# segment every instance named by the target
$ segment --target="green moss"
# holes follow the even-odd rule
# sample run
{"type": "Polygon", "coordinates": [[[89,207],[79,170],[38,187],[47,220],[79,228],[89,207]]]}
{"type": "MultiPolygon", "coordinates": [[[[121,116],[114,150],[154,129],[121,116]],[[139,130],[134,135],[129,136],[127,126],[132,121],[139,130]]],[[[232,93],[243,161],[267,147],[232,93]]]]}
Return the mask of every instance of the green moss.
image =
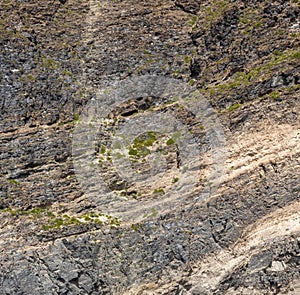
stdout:
{"type": "MultiPolygon", "coordinates": [[[[253,7],[248,6],[243,10],[242,10],[240,15],[239,18],[239,29],[242,34],[247,35],[257,34],[257,30],[259,30],[264,27],[267,23],[266,24],[266,20],[263,16],[263,11],[262,13],[263,8],[261,5],[257,5],[259,6],[253,7]]],[[[273,29],[271,33],[275,34],[276,30],[277,29],[273,29]]]]}
{"type": "Polygon", "coordinates": [[[51,221],[50,225],[48,225],[49,227],[54,228],[59,228],[64,224],[64,220],[61,218],[55,218],[55,219],[51,221]]]}
{"type": "Polygon", "coordinates": [[[290,92],[291,92],[295,91],[300,90],[300,84],[296,84],[285,88],[283,89],[289,93],[290,92]]]}
{"type": "Polygon", "coordinates": [[[84,215],[83,216],[84,220],[87,221],[91,221],[92,220],[90,216],[86,214],[84,215]]]}
{"type": "Polygon", "coordinates": [[[292,50],[289,49],[281,52],[277,50],[273,52],[273,53],[270,57],[270,61],[266,63],[266,68],[269,68],[280,63],[290,61],[294,59],[299,59],[300,57],[300,49],[292,50]]]}
{"type": "MultiPolygon", "coordinates": [[[[65,214],[61,216],[56,216],[56,218],[54,218],[48,219],[48,223],[43,225],[42,228],[45,230],[58,229],[62,227],[74,226],[86,223],[102,224],[103,222],[98,218],[102,216],[104,214],[100,213],[91,212],[91,213],[78,216],[79,217],[71,216],[65,214]]],[[[119,225],[120,225],[120,221],[116,218],[114,218],[108,215],[104,215],[109,221],[110,224],[119,225]]]]}
{"type": "Polygon", "coordinates": [[[92,211],[92,212],[89,213],[89,216],[94,218],[99,216],[98,215],[98,214],[92,211]]]}

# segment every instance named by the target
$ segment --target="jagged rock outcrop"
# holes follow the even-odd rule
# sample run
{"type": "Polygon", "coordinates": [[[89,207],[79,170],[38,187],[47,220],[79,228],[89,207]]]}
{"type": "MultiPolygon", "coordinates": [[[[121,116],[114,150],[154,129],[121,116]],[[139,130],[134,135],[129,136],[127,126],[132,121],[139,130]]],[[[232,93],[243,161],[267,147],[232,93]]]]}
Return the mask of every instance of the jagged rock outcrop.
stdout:
{"type": "MultiPolygon", "coordinates": [[[[300,294],[300,233],[299,92],[299,11],[299,1],[175,1],[141,1],[127,0],[78,2],[74,1],[3,1],[0,7],[0,105],[1,109],[0,198],[0,294],[267,294],[300,294]],[[97,101],[102,90],[125,81],[137,81],[141,76],[141,90],[146,83],[145,77],[154,77],[154,85],[144,97],[131,97],[109,112],[97,126],[93,156],[98,161],[83,163],[82,172],[87,167],[99,169],[99,175],[107,185],[107,195],[99,181],[89,193],[80,182],[78,163],[74,159],[76,129],[83,121],[81,114],[92,101],[97,101]],[[127,178],[118,162],[119,149],[113,140],[123,127],[150,121],[162,125],[161,114],[171,117],[187,130],[183,142],[176,132],[155,132],[155,123],[124,147],[131,169],[146,178],[127,178]],[[167,79],[175,79],[199,92],[195,103],[209,105],[203,116],[197,116],[185,108],[176,97],[164,98],[163,88],[172,92],[176,86],[167,79]],[[116,216],[102,209],[114,204],[110,196],[113,191],[116,204],[135,204],[134,214],[116,216]],[[207,178],[216,158],[223,177],[217,186],[207,178]],[[213,133],[205,118],[213,109],[220,133],[213,133]],[[185,193],[176,197],[171,205],[151,206],[181,190],[181,184],[185,193]],[[210,140],[214,136],[219,136],[220,151],[224,153],[218,158],[214,157],[215,147],[210,140]],[[199,163],[185,158],[194,148],[200,151],[199,163]],[[161,97],[148,95],[160,87],[161,97]],[[189,189],[190,179],[196,180],[194,186],[189,189]],[[157,160],[162,164],[150,165],[157,160]]],[[[104,91],[104,97],[112,94],[104,91]]]]}

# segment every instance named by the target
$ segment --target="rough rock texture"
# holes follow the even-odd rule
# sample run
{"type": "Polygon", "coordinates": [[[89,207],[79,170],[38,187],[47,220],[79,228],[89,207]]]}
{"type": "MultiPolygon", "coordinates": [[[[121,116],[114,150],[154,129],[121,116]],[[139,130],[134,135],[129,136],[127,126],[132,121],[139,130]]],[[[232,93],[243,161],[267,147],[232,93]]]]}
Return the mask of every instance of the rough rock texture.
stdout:
{"type": "MultiPolygon", "coordinates": [[[[162,1],[111,0],[65,1],[0,0],[0,116],[0,209],[0,294],[217,294],[300,294],[300,178],[299,59],[300,1],[208,1],[204,0],[162,1]],[[195,177],[199,177],[199,185],[173,204],[171,210],[151,211],[141,219],[117,219],[103,212],[100,203],[89,197],[76,178],[72,155],[73,127],[80,123],[80,113],[91,99],[97,97],[98,91],[117,81],[147,74],[175,78],[193,86],[214,108],[223,127],[227,153],[223,164],[224,174],[218,189],[205,199],[195,198],[206,184],[200,172],[208,170],[211,163],[205,163],[195,177]]],[[[98,132],[95,152],[99,157],[99,168],[107,185],[121,199],[143,205],[143,199],[162,199],[175,181],[183,160],[177,146],[170,141],[161,150],[166,157],[166,178],[150,187],[124,181],[113,166],[110,151],[115,130],[125,122],[147,114],[172,113],[187,127],[198,145],[205,145],[206,126],[173,101],[169,102],[160,97],[141,97],[129,101],[110,114],[98,132]]],[[[153,145],[151,134],[145,135],[131,149],[133,169],[147,170],[150,154],[170,139],[166,134],[156,138],[153,145]],[[137,145],[148,140],[146,146],[137,145]]],[[[209,157],[210,148],[202,153],[209,157]]]]}

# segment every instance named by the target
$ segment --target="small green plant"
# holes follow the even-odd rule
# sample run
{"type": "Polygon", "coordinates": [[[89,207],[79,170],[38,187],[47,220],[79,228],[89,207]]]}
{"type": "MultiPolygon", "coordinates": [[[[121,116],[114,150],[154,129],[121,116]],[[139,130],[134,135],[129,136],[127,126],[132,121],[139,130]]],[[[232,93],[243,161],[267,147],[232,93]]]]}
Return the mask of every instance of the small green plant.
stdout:
{"type": "Polygon", "coordinates": [[[113,218],[109,218],[110,222],[110,225],[114,227],[117,227],[121,225],[121,223],[119,219],[115,217],[113,218]]]}
{"type": "Polygon", "coordinates": [[[293,53],[291,56],[292,59],[300,59],[300,51],[293,53]]]}
{"type": "Polygon", "coordinates": [[[229,6],[229,2],[228,0],[224,1],[216,0],[212,0],[214,1],[208,2],[210,6],[205,7],[204,10],[203,20],[202,21],[205,26],[208,27],[216,20],[221,17],[221,16],[224,12],[229,6]]]}
{"type": "Polygon", "coordinates": [[[190,81],[189,79],[189,85],[192,86],[195,84],[196,80],[195,79],[191,79],[190,81]]]}
{"type": "Polygon", "coordinates": [[[100,153],[103,154],[105,154],[106,150],[106,147],[103,145],[101,145],[100,149],[100,153]]]}
{"type": "Polygon", "coordinates": [[[152,208],[151,211],[150,217],[153,216],[154,217],[158,215],[158,211],[154,208],[152,208]]]}
{"type": "Polygon", "coordinates": [[[191,16],[187,24],[192,28],[192,31],[196,26],[198,21],[198,17],[195,15],[191,15],[191,16]]]}
{"type": "Polygon", "coordinates": [[[184,233],[188,235],[192,235],[194,233],[190,230],[185,230],[184,233]]]}
{"type": "Polygon", "coordinates": [[[172,138],[171,138],[167,140],[166,145],[169,146],[175,143],[174,139],[172,138]]]}
{"type": "Polygon", "coordinates": [[[14,210],[11,208],[6,208],[1,210],[3,211],[1,212],[7,212],[11,214],[12,216],[16,216],[18,214],[19,210],[14,210]]]}
{"type": "Polygon", "coordinates": [[[153,194],[155,194],[164,195],[165,193],[164,189],[162,188],[156,188],[158,189],[154,189],[153,194]]]}
{"type": "Polygon", "coordinates": [[[176,132],[175,131],[172,135],[172,139],[176,142],[177,141],[182,137],[182,135],[180,131],[176,132]]]}
{"type": "Polygon", "coordinates": [[[149,55],[148,56],[152,54],[147,50],[145,48],[143,51],[145,55],[149,55]]]}
{"type": "Polygon", "coordinates": [[[44,216],[45,214],[46,213],[49,217],[50,213],[51,212],[46,211],[43,209],[39,207],[36,207],[32,209],[28,211],[27,210],[27,214],[29,214],[35,217],[36,218],[40,218],[44,216]]]}
{"type": "Polygon", "coordinates": [[[241,105],[237,103],[232,105],[228,108],[228,112],[231,112],[237,109],[241,106],[241,105]]]}
{"type": "Polygon", "coordinates": [[[29,74],[25,75],[24,74],[21,78],[20,76],[20,81],[27,82],[31,82],[35,81],[35,77],[33,75],[29,74]]]}
{"type": "Polygon", "coordinates": [[[138,224],[132,224],[131,227],[134,231],[138,231],[140,227],[138,224]]]}
{"type": "Polygon", "coordinates": [[[116,142],[114,145],[114,149],[121,149],[122,148],[122,144],[120,142],[116,142]]]}
{"type": "Polygon", "coordinates": [[[59,68],[59,62],[57,62],[50,58],[46,58],[45,56],[42,56],[41,61],[42,67],[46,69],[49,69],[54,70],[59,68]]]}
{"type": "Polygon", "coordinates": [[[138,153],[137,149],[135,149],[131,148],[128,153],[128,154],[132,156],[136,156],[138,153]]]}
{"type": "Polygon", "coordinates": [[[280,99],[280,92],[278,91],[274,91],[270,93],[269,92],[269,96],[274,100],[278,99],[279,97],[280,99]]]}
{"type": "Polygon", "coordinates": [[[191,57],[189,56],[185,56],[184,59],[184,61],[186,64],[190,64],[191,60],[191,57]]]}
{"type": "Polygon", "coordinates": [[[78,122],[80,118],[80,115],[77,113],[75,113],[74,116],[74,121],[78,122]]]}
{"type": "Polygon", "coordinates": [[[179,178],[178,177],[174,177],[173,179],[173,183],[177,183],[179,180],[179,178]]]}
{"type": "Polygon", "coordinates": [[[62,74],[65,76],[69,76],[71,79],[73,76],[73,75],[70,71],[64,70],[63,69],[62,74]]]}
{"type": "Polygon", "coordinates": [[[20,185],[20,182],[14,179],[8,179],[8,181],[12,184],[16,185],[20,185]]]}

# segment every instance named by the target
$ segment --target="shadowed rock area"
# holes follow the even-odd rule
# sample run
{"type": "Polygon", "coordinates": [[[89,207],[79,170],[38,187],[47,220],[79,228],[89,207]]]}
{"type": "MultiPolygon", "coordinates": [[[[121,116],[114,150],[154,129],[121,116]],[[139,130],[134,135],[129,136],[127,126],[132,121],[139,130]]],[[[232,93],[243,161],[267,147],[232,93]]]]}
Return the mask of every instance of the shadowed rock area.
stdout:
{"type": "MultiPolygon", "coordinates": [[[[0,218],[0,295],[21,294],[44,295],[55,294],[88,294],[177,295],[300,294],[300,143],[299,95],[300,50],[300,1],[208,1],[204,0],[160,1],[113,0],[65,1],[0,0],[0,218]],[[74,157],[76,128],[84,123],[82,116],[90,102],[112,94],[109,87],[127,81],[137,81],[138,77],[156,77],[153,81],[162,81],[159,77],[177,79],[199,94],[192,103],[201,104],[205,101],[210,106],[204,114],[211,113],[222,130],[218,134],[203,116],[197,116],[182,104],[175,96],[167,97],[168,84],[156,95],[146,94],[142,97],[131,97],[107,112],[107,116],[98,121],[92,151],[82,151],[82,168],[74,157]],[[146,118],[155,122],[123,147],[118,147],[114,139],[120,130],[134,122],[138,128],[146,118]],[[87,192],[78,175],[95,168],[105,184],[95,181],[87,192]],[[177,132],[163,131],[163,115],[171,117],[187,131],[184,138],[177,132]],[[218,158],[214,155],[215,149],[209,138],[219,136],[223,154],[218,158]],[[126,155],[128,164],[138,176],[128,177],[127,167],[118,166],[123,151],[126,155]],[[219,186],[210,172],[216,166],[223,169],[219,186]],[[127,210],[127,203],[135,209],[123,216],[121,210],[127,210]],[[120,207],[120,214],[108,213],[110,205],[113,209],[120,207]],[[168,197],[172,202],[167,206],[161,205],[168,197]],[[194,148],[200,153],[189,159],[194,148]],[[196,184],[189,186],[191,178],[196,184]]],[[[94,130],[92,119],[85,127],[94,130]]]]}

